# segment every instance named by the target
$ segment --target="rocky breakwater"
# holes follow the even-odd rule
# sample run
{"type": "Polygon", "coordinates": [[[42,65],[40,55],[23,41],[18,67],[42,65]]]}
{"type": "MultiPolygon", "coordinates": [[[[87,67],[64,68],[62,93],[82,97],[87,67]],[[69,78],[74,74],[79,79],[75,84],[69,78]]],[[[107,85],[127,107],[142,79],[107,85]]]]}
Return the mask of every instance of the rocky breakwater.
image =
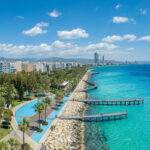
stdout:
{"type": "MultiPolygon", "coordinates": [[[[84,122],[76,120],[57,120],[56,124],[55,125],[55,129],[52,131],[51,131],[46,140],[44,143],[46,150],[79,150],[77,149],[81,150],[84,149],[84,143],[83,145],[84,139],[84,122]]],[[[65,107],[65,108],[61,114],[61,116],[76,116],[83,115],[84,112],[87,106],[84,103],[72,101],[68,101],[65,107]]],[[[82,99],[87,99],[88,97],[88,95],[84,92],[78,92],[81,90],[85,89],[87,86],[84,80],[88,80],[90,75],[88,71],[84,76],[76,88],[71,98],[75,100],[82,99]]]]}

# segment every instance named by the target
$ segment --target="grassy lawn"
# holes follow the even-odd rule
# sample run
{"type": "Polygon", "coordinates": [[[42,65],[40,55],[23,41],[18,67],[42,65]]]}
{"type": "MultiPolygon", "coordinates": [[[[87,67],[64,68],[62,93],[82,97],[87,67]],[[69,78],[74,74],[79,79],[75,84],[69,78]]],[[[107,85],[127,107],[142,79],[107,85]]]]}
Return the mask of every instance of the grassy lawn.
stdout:
{"type": "Polygon", "coordinates": [[[9,129],[3,128],[0,126],[0,139],[1,139],[10,133],[12,129],[10,127],[9,129]]]}
{"type": "Polygon", "coordinates": [[[21,100],[15,100],[14,102],[14,106],[12,107],[14,107],[20,104],[25,102],[25,100],[19,101],[21,100]]]}

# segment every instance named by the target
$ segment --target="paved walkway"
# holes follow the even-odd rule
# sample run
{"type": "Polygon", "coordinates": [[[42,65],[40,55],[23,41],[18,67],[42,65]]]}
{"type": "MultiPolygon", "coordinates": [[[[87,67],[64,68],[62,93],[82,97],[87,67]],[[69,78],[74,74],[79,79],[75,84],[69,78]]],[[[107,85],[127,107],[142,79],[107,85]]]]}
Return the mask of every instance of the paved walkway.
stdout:
{"type": "MultiPolygon", "coordinates": [[[[15,138],[22,142],[23,138],[22,132],[20,131],[18,125],[16,121],[15,116],[14,117],[13,115],[11,123],[12,127],[14,130],[15,136],[16,134],[15,138]]],[[[30,138],[30,135],[29,137],[26,133],[25,136],[25,142],[29,144],[33,150],[40,150],[41,146],[41,144],[39,144],[34,141],[30,138]]],[[[14,115],[15,115],[16,110],[23,106],[23,105],[28,103],[32,101],[28,101],[26,102],[21,104],[17,106],[12,109],[14,115]]],[[[35,100],[31,100],[33,101],[37,100],[36,98],[35,100]]]]}
{"type": "MultiPolygon", "coordinates": [[[[35,132],[36,128],[40,127],[39,126],[39,122],[38,124],[39,120],[39,115],[37,112],[36,114],[29,118],[31,128],[27,131],[27,134],[30,136],[35,132]]],[[[46,118],[48,117],[53,110],[53,109],[51,108],[56,107],[56,101],[54,100],[51,101],[51,106],[49,106],[47,107],[46,118]]],[[[45,110],[43,113],[41,113],[40,117],[41,115],[41,122],[45,120],[45,110]]]]}

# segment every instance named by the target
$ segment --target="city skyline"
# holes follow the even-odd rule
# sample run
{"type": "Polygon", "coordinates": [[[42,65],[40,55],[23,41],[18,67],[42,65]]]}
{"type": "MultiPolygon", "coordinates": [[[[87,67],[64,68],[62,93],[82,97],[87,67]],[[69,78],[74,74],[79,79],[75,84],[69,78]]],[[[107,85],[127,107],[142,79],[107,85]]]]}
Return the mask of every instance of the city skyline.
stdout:
{"type": "Polygon", "coordinates": [[[105,55],[109,61],[111,59],[117,60],[142,61],[149,61],[150,32],[148,29],[150,23],[149,20],[150,15],[149,10],[149,6],[150,2],[147,0],[141,1],[135,0],[134,3],[129,0],[124,2],[120,0],[106,1],[89,0],[85,1],[81,0],[74,1],[64,0],[63,1],[59,0],[45,0],[44,2],[40,0],[36,1],[35,0],[29,1],[22,0],[21,3],[19,0],[13,1],[8,0],[1,2],[0,9],[1,13],[0,14],[1,19],[0,30],[1,33],[0,38],[0,49],[1,57],[12,58],[41,58],[56,57],[54,56],[65,58],[91,58],[96,50],[101,56],[105,55]]]}

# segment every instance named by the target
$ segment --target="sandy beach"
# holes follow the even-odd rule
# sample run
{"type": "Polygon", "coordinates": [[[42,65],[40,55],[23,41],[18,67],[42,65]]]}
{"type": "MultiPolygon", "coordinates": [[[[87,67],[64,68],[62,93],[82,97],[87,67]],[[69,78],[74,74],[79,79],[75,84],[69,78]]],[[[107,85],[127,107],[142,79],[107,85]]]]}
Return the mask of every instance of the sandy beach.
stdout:
{"type": "MultiPolygon", "coordinates": [[[[84,122],[75,120],[57,120],[56,124],[55,125],[55,129],[49,133],[44,143],[44,145],[46,148],[46,150],[69,150],[76,150],[78,149],[83,150],[84,148],[84,122]]],[[[79,102],[78,102],[71,101],[66,103],[65,109],[62,110],[61,115],[62,116],[72,116],[83,115],[85,110],[86,110],[87,106],[86,104],[79,102]]],[[[82,99],[86,99],[88,98],[88,94],[84,92],[80,92],[80,90],[82,90],[86,88],[87,86],[88,85],[84,82],[88,80],[90,75],[89,73],[90,71],[88,70],[79,83],[76,88],[71,98],[75,100],[82,99]]]]}

